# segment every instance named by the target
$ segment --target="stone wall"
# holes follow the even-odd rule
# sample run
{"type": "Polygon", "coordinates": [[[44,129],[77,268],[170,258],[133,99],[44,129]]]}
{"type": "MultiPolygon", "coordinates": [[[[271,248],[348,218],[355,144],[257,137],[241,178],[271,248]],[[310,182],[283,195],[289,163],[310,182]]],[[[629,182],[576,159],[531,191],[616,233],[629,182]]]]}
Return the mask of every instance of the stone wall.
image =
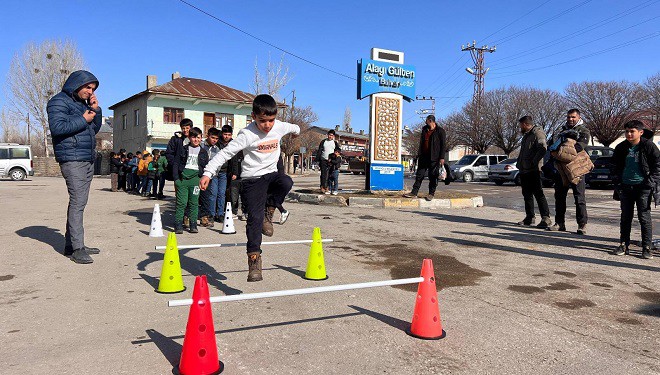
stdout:
{"type": "MultiPolygon", "coordinates": [[[[59,165],[54,157],[33,157],[33,168],[35,176],[44,177],[57,177],[61,176],[61,171],[59,165]]],[[[102,151],[97,153],[97,159],[95,163],[95,175],[109,175],[110,171],[110,151],[102,151]]]]}

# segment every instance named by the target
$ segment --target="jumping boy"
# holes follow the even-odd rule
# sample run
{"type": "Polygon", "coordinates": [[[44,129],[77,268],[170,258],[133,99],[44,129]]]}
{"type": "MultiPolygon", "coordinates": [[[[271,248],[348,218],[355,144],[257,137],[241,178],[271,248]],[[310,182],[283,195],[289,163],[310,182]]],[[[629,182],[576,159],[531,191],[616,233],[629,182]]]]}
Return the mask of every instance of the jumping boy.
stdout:
{"type": "Polygon", "coordinates": [[[241,200],[245,203],[248,215],[246,230],[247,240],[247,251],[249,272],[247,282],[262,281],[262,268],[261,251],[262,233],[271,237],[273,233],[272,217],[276,206],[281,205],[293,185],[292,179],[285,174],[277,173],[277,163],[280,156],[280,143],[283,136],[290,133],[300,134],[300,126],[276,120],[277,108],[277,103],[270,95],[262,94],[255,97],[253,101],[252,117],[254,121],[238,133],[237,137],[224,148],[209,162],[199,183],[200,189],[205,190],[218,168],[243,149],[244,157],[241,165],[242,169],[241,178],[241,200]]]}
{"type": "Polygon", "coordinates": [[[183,233],[183,222],[185,209],[188,208],[190,222],[189,227],[190,233],[198,233],[197,225],[200,178],[208,161],[208,153],[200,146],[202,139],[202,132],[198,127],[193,127],[189,132],[189,143],[178,150],[173,159],[172,171],[174,178],[176,200],[175,223],[175,233],[179,234],[183,233]]]}

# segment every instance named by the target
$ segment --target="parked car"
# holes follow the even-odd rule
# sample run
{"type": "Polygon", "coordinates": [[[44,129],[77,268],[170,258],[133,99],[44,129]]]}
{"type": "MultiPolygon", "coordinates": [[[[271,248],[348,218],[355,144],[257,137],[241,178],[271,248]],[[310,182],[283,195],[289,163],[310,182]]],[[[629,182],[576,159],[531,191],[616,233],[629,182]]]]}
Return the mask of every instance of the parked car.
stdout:
{"type": "Polygon", "coordinates": [[[586,175],[585,180],[586,184],[593,188],[607,186],[613,183],[614,168],[613,157],[609,156],[602,156],[593,161],[594,165],[594,169],[586,175]]]}
{"type": "Polygon", "coordinates": [[[597,159],[604,156],[613,156],[614,150],[613,148],[602,146],[586,146],[584,150],[589,155],[592,162],[596,159],[597,159]]]}
{"type": "Polygon", "coordinates": [[[462,180],[466,182],[470,182],[476,179],[479,180],[484,180],[488,179],[489,166],[497,164],[503,160],[507,159],[507,155],[465,155],[457,162],[451,166],[451,170],[454,180],[462,180]]]}
{"type": "Polygon", "coordinates": [[[0,143],[0,177],[8,177],[15,181],[19,181],[25,179],[28,175],[33,177],[33,164],[30,146],[17,144],[18,143],[0,143]]]}
{"type": "Polygon", "coordinates": [[[507,182],[512,182],[516,185],[520,185],[520,181],[519,170],[516,166],[517,158],[511,158],[503,161],[495,165],[490,166],[488,174],[488,180],[493,182],[497,185],[500,186],[507,182]]]}

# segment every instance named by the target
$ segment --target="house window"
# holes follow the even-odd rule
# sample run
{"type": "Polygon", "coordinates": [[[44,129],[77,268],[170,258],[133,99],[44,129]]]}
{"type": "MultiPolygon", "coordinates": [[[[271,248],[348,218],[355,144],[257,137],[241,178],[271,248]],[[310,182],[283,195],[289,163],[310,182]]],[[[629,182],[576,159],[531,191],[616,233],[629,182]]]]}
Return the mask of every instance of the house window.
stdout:
{"type": "Polygon", "coordinates": [[[134,126],[139,126],[139,109],[135,109],[137,110],[134,110],[134,126]]]}
{"type": "Polygon", "coordinates": [[[234,114],[220,113],[215,113],[215,117],[216,125],[217,128],[221,128],[222,126],[227,125],[231,126],[233,129],[234,125],[234,114]]]}
{"type": "Polygon", "coordinates": [[[181,108],[173,108],[165,107],[164,109],[163,122],[166,123],[171,123],[178,124],[184,117],[184,110],[181,108]]]}
{"type": "Polygon", "coordinates": [[[126,114],[123,114],[122,117],[122,128],[124,131],[127,127],[127,118],[126,114]]]}

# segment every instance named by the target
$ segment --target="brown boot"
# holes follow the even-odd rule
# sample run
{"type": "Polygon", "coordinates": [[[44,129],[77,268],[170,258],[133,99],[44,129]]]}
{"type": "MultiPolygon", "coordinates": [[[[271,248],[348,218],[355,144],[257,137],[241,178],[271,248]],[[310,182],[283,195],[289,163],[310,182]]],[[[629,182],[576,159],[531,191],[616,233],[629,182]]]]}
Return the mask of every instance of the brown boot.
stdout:
{"type": "Polygon", "coordinates": [[[248,266],[249,270],[247,280],[249,282],[263,281],[262,272],[262,265],[261,254],[257,252],[252,252],[247,254],[248,256],[248,266]]]}
{"type": "Polygon", "coordinates": [[[276,207],[266,207],[264,216],[264,220],[262,226],[262,234],[269,237],[273,236],[274,229],[273,227],[273,223],[272,221],[275,208],[276,207]]]}
{"type": "Polygon", "coordinates": [[[202,216],[200,219],[200,225],[204,227],[208,227],[209,225],[209,223],[208,216],[202,216]]]}

